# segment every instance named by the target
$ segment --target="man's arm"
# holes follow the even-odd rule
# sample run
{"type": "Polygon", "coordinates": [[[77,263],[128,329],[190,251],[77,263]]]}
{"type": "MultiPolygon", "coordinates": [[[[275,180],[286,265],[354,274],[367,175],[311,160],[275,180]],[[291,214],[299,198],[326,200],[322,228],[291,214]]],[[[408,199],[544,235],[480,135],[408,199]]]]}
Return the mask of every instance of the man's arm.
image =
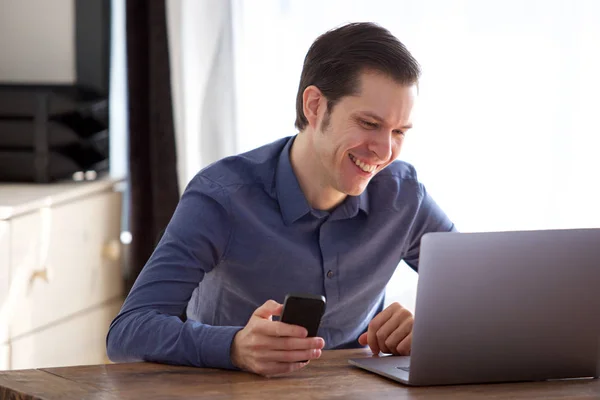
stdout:
{"type": "Polygon", "coordinates": [[[406,245],[406,251],[403,260],[414,270],[418,272],[418,264],[420,252],[420,242],[423,235],[430,232],[452,232],[456,231],[456,227],[444,212],[428,193],[423,185],[419,183],[421,194],[421,199],[415,217],[411,226],[406,245]]]}
{"type": "MultiPolygon", "coordinates": [[[[398,303],[393,303],[380,313],[369,323],[368,330],[358,338],[360,345],[368,345],[374,354],[381,352],[399,355],[409,355],[412,344],[412,331],[414,320],[412,314],[398,303]]],[[[413,270],[418,271],[418,263],[420,252],[420,242],[423,235],[429,232],[443,232],[456,231],[455,226],[427,192],[422,184],[419,184],[420,190],[420,201],[411,225],[408,238],[406,243],[407,249],[403,259],[413,270]]]]}
{"type": "Polygon", "coordinates": [[[192,293],[204,276],[218,264],[225,252],[231,231],[227,199],[221,187],[198,174],[188,185],[166,230],[157,247],[138,277],[119,314],[111,324],[107,337],[107,352],[110,359],[116,362],[133,361],[150,361],[173,364],[234,369],[230,356],[230,348],[234,336],[243,327],[225,327],[211,326],[192,320],[182,321],[179,317],[185,310],[192,293]]]}

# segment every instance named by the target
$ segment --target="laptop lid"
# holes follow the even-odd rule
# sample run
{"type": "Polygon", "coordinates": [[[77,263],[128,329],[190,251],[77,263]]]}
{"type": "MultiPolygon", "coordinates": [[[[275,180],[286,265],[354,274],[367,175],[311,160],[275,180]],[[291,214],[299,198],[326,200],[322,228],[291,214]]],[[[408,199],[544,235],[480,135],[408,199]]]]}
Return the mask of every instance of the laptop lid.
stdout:
{"type": "MultiPolygon", "coordinates": [[[[468,233],[428,233],[422,239],[410,368],[408,383],[415,385],[428,385],[539,380],[588,377],[597,377],[599,373],[600,345],[600,229],[468,233]]],[[[380,363],[391,363],[385,356],[380,363]]],[[[398,372],[400,382],[404,372],[398,372]]]]}

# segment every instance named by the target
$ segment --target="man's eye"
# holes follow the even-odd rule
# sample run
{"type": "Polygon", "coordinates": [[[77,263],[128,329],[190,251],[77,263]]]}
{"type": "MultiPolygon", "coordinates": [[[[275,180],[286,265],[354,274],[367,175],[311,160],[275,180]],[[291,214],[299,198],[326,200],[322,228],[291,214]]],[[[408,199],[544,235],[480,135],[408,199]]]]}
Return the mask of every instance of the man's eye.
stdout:
{"type": "Polygon", "coordinates": [[[379,124],[371,122],[363,120],[361,120],[361,124],[366,127],[370,129],[375,129],[379,126],[377,125],[379,124]]]}

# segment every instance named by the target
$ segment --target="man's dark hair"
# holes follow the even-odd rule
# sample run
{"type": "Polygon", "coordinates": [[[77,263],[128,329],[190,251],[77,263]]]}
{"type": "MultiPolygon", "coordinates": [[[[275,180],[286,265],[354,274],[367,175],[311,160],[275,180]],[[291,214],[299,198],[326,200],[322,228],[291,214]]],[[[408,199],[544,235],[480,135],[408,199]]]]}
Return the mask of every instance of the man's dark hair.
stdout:
{"type": "Polygon", "coordinates": [[[417,84],[420,74],[420,66],[403,44],[387,30],[374,23],[352,23],[329,31],[319,36],[311,46],[305,58],[296,101],[296,118],[295,125],[298,130],[302,131],[308,123],[303,111],[303,92],[308,86],[313,85],[320,89],[327,99],[327,108],[328,114],[342,97],[359,93],[360,75],[363,71],[370,70],[383,73],[401,84],[408,85],[417,84]]]}

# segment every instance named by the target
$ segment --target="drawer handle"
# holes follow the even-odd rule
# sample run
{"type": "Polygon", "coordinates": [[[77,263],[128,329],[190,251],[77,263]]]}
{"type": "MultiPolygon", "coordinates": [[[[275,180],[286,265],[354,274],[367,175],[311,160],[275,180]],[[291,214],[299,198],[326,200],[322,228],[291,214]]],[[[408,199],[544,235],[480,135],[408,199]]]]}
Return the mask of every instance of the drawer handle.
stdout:
{"type": "Polygon", "coordinates": [[[106,242],[102,250],[102,257],[111,261],[118,261],[121,256],[121,245],[120,241],[116,239],[113,239],[106,242]]]}
{"type": "Polygon", "coordinates": [[[39,255],[39,264],[42,268],[31,271],[29,282],[30,286],[36,279],[40,279],[47,283],[51,282],[52,275],[51,271],[47,264],[50,242],[52,219],[52,212],[50,206],[45,206],[40,208],[40,220],[41,224],[40,235],[40,239],[41,247],[39,255]]]}
{"type": "Polygon", "coordinates": [[[30,284],[34,282],[36,279],[40,279],[47,283],[49,283],[51,279],[51,273],[48,268],[43,268],[45,269],[31,271],[33,272],[32,273],[30,277],[30,284]]]}

